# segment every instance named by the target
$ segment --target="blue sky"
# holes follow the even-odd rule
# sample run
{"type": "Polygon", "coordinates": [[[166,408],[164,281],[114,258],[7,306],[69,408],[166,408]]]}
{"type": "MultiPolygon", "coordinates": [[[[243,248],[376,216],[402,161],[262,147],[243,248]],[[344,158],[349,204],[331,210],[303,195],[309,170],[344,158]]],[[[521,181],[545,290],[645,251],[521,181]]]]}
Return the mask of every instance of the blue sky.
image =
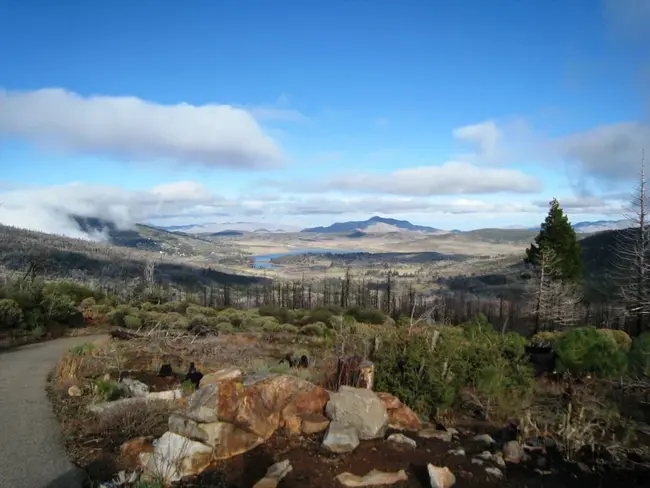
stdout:
{"type": "Polygon", "coordinates": [[[620,219],[621,193],[632,188],[643,147],[650,151],[650,57],[648,29],[650,0],[495,1],[305,1],[171,2],[0,0],[0,160],[1,222],[48,230],[66,225],[68,212],[92,214],[126,223],[138,221],[173,224],[243,220],[305,226],[384,215],[445,228],[467,228],[538,223],[545,215],[547,201],[557,195],[572,220],[620,219]]]}

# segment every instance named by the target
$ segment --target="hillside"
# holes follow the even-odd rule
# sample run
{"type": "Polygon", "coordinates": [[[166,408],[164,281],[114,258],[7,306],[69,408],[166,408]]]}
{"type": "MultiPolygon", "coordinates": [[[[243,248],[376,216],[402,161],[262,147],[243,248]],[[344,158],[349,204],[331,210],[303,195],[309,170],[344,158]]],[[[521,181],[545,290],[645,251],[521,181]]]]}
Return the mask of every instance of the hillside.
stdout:
{"type": "Polygon", "coordinates": [[[320,226],[301,230],[302,233],[352,233],[358,231],[362,231],[379,233],[401,231],[414,231],[430,233],[437,233],[441,230],[432,227],[426,226],[415,225],[407,221],[375,216],[365,221],[356,221],[338,222],[326,227],[320,226]]]}
{"type": "Polygon", "coordinates": [[[10,274],[22,273],[31,268],[39,275],[49,278],[70,278],[82,280],[101,280],[103,284],[121,284],[142,278],[147,261],[155,262],[155,278],[157,283],[195,288],[205,285],[209,286],[221,284],[242,285],[265,281],[254,277],[231,274],[216,266],[199,266],[186,258],[172,257],[173,253],[183,253],[183,248],[190,252],[193,238],[162,231],[145,226],[139,226],[128,234],[134,241],[149,243],[152,248],[167,249],[163,253],[150,251],[138,245],[131,247],[75,239],[0,225],[0,269],[10,274]]]}

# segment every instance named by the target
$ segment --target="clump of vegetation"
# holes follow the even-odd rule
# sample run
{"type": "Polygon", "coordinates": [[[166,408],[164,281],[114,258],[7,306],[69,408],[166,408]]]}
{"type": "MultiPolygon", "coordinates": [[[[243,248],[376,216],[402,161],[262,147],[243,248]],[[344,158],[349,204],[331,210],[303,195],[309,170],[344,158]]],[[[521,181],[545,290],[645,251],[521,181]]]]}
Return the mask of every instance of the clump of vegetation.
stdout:
{"type": "Polygon", "coordinates": [[[409,333],[402,328],[382,338],[381,345],[375,355],[376,371],[375,381],[377,390],[391,392],[422,415],[433,417],[438,416],[455,404],[466,402],[468,397],[487,416],[506,416],[526,403],[532,394],[533,379],[531,369],[523,354],[524,340],[515,334],[502,335],[495,331],[483,316],[461,327],[445,327],[409,333]]]}
{"type": "Polygon", "coordinates": [[[629,355],[630,372],[636,375],[650,377],[650,331],[642,334],[633,341],[629,355]]]}
{"type": "Polygon", "coordinates": [[[113,401],[118,399],[124,396],[125,390],[119,386],[116,382],[100,378],[95,381],[93,389],[94,393],[103,401],[113,401]]]}
{"type": "Polygon", "coordinates": [[[558,362],[557,367],[559,372],[568,372],[575,375],[593,374],[598,377],[607,378],[619,376],[625,373],[627,369],[627,356],[617,345],[614,341],[594,327],[582,327],[571,329],[558,338],[555,344],[555,349],[558,356],[558,362]]]}
{"type": "Polygon", "coordinates": [[[70,353],[75,356],[83,356],[92,352],[95,350],[95,345],[92,343],[87,343],[75,346],[74,346],[70,349],[70,353]]]}
{"type": "Polygon", "coordinates": [[[15,300],[8,298],[0,299],[0,328],[11,329],[20,327],[24,321],[24,314],[19,304],[15,300]]]}
{"type": "Polygon", "coordinates": [[[370,308],[350,307],[345,313],[345,315],[352,317],[359,322],[380,325],[385,322],[387,317],[385,313],[378,309],[374,308],[370,308]]]}
{"type": "Polygon", "coordinates": [[[630,336],[625,332],[620,330],[606,329],[597,329],[603,334],[615,343],[619,349],[625,353],[627,353],[630,351],[632,344],[632,340],[630,336]]]}

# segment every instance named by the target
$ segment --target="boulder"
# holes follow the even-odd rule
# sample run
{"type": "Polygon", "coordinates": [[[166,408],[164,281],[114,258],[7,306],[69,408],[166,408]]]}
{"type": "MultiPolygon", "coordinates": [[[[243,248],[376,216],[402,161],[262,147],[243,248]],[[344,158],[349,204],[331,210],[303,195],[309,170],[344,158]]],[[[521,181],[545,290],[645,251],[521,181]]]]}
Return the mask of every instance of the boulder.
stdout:
{"type": "Polygon", "coordinates": [[[183,476],[192,476],[199,473],[208,466],[212,455],[212,447],[171,432],[167,432],[157,440],[153,452],[145,452],[140,454],[140,461],[143,467],[148,474],[162,477],[165,484],[180,480],[183,476]]]}
{"type": "Polygon", "coordinates": [[[428,464],[427,468],[432,488],[449,488],[455,484],[456,480],[454,474],[450,471],[448,467],[440,467],[430,464],[428,464]]]}
{"type": "Polygon", "coordinates": [[[399,443],[397,444],[407,445],[416,449],[417,445],[416,441],[404,435],[399,433],[395,433],[395,434],[390,435],[387,440],[390,442],[399,443]]]}
{"type": "Polygon", "coordinates": [[[185,416],[197,422],[215,422],[219,420],[217,409],[217,400],[219,393],[219,384],[215,383],[210,383],[205,386],[196,390],[188,399],[185,412],[185,416]]]}
{"type": "Polygon", "coordinates": [[[132,468],[136,468],[139,464],[140,454],[153,452],[154,447],[150,439],[143,437],[138,437],[125,442],[120,447],[120,462],[125,466],[132,468]]]}
{"type": "Polygon", "coordinates": [[[407,481],[408,477],[405,471],[401,470],[397,472],[385,472],[377,470],[372,470],[363,477],[347,472],[342,473],[336,476],[337,481],[344,486],[349,487],[388,486],[403,481],[407,481]]]}
{"type": "Polygon", "coordinates": [[[146,397],[149,392],[149,386],[142,382],[131,378],[123,378],[122,383],[127,386],[131,396],[136,397],[146,397]]]}
{"type": "Polygon", "coordinates": [[[330,421],[323,415],[319,413],[304,413],[299,415],[302,421],[301,426],[301,430],[304,435],[310,435],[324,431],[328,426],[330,421]]]}
{"type": "Polygon", "coordinates": [[[494,467],[489,467],[485,468],[485,470],[489,475],[500,479],[504,477],[504,475],[502,471],[498,468],[494,467]]]}
{"type": "Polygon", "coordinates": [[[354,428],[358,431],[358,437],[363,440],[378,438],[383,436],[388,423],[388,412],[379,398],[372,390],[342,386],[337,393],[332,393],[326,407],[327,416],[334,422],[354,428]]]}
{"type": "Polygon", "coordinates": [[[399,408],[388,410],[389,420],[389,426],[394,429],[401,430],[417,431],[417,430],[421,429],[422,425],[418,416],[407,406],[404,405],[399,408]]]}
{"type": "Polygon", "coordinates": [[[389,393],[383,392],[378,392],[377,395],[382,402],[384,406],[387,410],[396,409],[405,405],[395,396],[389,393]]]}
{"type": "Polygon", "coordinates": [[[307,414],[322,414],[328,401],[330,396],[328,392],[321,387],[310,384],[310,386],[302,385],[303,390],[296,392],[290,399],[290,400],[282,410],[282,418],[290,417],[294,415],[307,414]]]}
{"type": "Polygon", "coordinates": [[[213,448],[213,459],[218,460],[230,458],[248,451],[262,444],[265,440],[254,434],[242,430],[233,424],[225,422],[214,422],[200,425],[201,430],[205,432],[207,437],[205,444],[213,448]]]}
{"type": "Polygon", "coordinates": [[[293,468],[290,464],[289,459],[284,461],[280,462],[273,465],[268,469],[266,475],[257,483],[252,488],[276,488],[278,484],[285,476],[291,472],[293,468]]]}
{"type": "Polygon", "coordinates": [[[208,433],[203,429],[201,424],[191,419],[179,414],[171,414],[168,421],[168,429],[169,431],[200,442],[206,442],[208,439],[208,433]]]}
{"type": "Polygon", "coordinates": [[[359,438],[357,434],[357,430],[354,427],[348,426],[336,421],[332,421],[329,425],[323,443],[323,447],[332,452],[337,453],[345,453],[353,451],[359,444],[359,438]]]}
{"type": "Polygon", "coordinates": [[[223,381],[242,381],[243,375],[240,369],[233,367],[228,367],[215,372],[204,375],[201,379],[199,383],[199,387],[202,388],[209,384],[214,383],[219,383],[223,381]]]}

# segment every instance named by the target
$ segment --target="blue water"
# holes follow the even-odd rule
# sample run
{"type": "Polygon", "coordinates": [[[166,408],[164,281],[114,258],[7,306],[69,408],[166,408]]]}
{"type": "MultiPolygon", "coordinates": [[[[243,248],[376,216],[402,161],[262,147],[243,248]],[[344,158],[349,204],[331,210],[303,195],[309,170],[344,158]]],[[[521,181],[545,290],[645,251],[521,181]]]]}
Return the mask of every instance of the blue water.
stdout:
{"type": "Polygon", "coordinates": [[[361,250],[350,250],[328,249],[319,249],[309,248],[307,249],[297,249],[292,251],[262,255],[254,256],[252,258],[254,262],[254,267],[268,269],[278,267],[272,263],[270,260],[284,256],[307,254],[321,254],[325,253],[340,254],[366,252],[361,250]]]}

